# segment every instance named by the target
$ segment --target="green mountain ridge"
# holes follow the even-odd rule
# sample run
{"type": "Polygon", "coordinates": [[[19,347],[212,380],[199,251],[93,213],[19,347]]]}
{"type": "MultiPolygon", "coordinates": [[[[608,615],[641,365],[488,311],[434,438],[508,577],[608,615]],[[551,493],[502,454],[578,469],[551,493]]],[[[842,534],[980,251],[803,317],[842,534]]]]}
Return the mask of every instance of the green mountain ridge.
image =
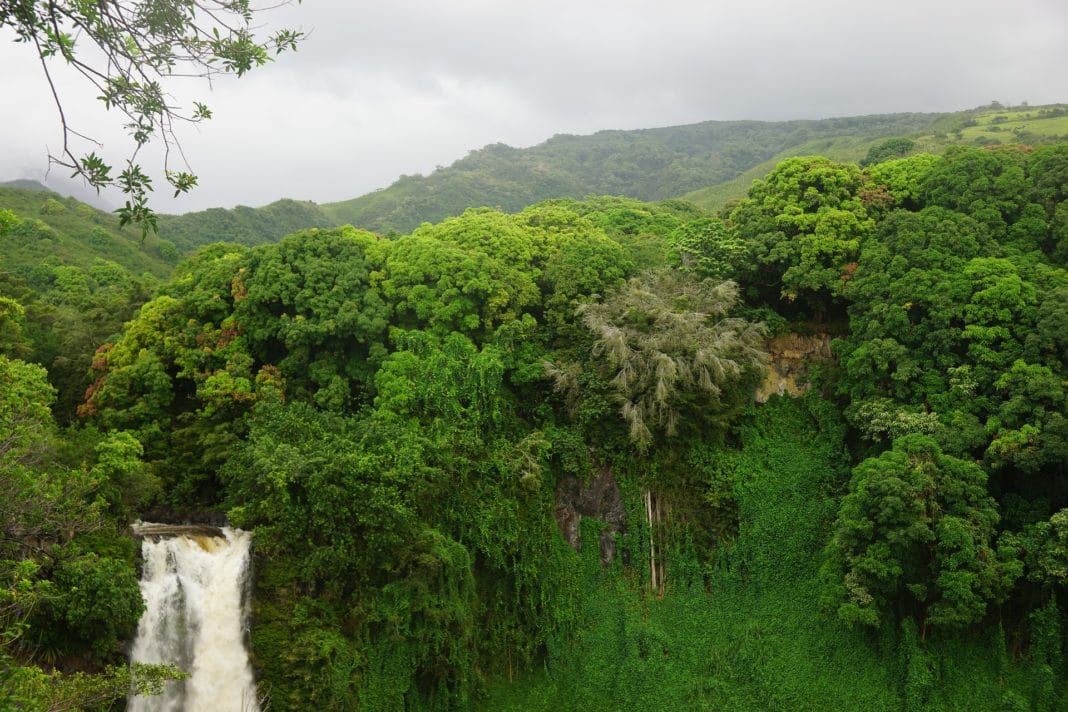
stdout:
{"type": "Polygon", "coordinates": [[[320,204],[307,201],[280,200],[262,208],[217,209],[160,218],[160,234],[183,250],[216,241],[231,241],[251,245],[273,242],[297,228],[349,224],[381,233],[408,232],[424,222],[436,222],[474,206],[489,206],[512,212],[545,199],[565,197],[580,198],[592,194],[624,196],[648,201],[677,197],[708,186],[728,182],[794,148],[814,141],[853,140],[861,157],[870,146],[887,137],[921,132],[948,115],[935,113],[902,113],[869,116],[774,122],[752,121],[712,121],[680,126],[632,130],[604,130],[591,135],[558,135],[528,149],[492,143],[427,176],[403,176],[388,187],[350,200],[320,204]]]}
{"type": "Polygon", "coordinates": [[[0,183],[0,187],[39,191],[54,192],[39,181],[32,179],[22,178],[0,183]]]}
{"type": "Polygon", "coordinates": [[[160,235],[171,241],[184,253],[214,242],[232,242],[252,246],[276,241],[285,235],[304,228],[333,226],[338,223],[321,206],[311,201],[300,201],[289,199],[281,199],[265,206],[257,208],[238,206],[232,209],[216,208],[180,215],[160,215],[158,220],[160,235]]]}
{"type": "MultiPolygon", "coordinates": [[[[348,200],[326,203],[284,198],[260,207],[215,208],[178,215],[159,215],[160,238],[183,254],[214,242],[233,242],[250,246],[274,242],[298,229],[348,224],[384,234],[409,232],[424,222],[435,222],[481,205],[513,213],[545,199],[616,195],[647,201],[681,197],[706,210],[717,211],[730,201],[744,197],[751,184],[787,157],[819,154],[834,160],[856,162],[889,138],[909,137],[915,152],[939,153],[954,144],[1043,143],[1068,139],[1068,105],[1007,108],[994,104],[954,113],[901,113],[811,120],[767,121],[710,121],[687,125],[633,130],[606,130],[588,135],[560,134],[530,148],[515,148],[501,143],[488,145],[428,175],[403,176],[388,187],[348,200]]],[[[34,179],[0,183],[0,188],[56,194],[34,179]]]]}
{"type": "Polygon", "coordinates": [[[722,183],[792,147],[819,138],[841,137],[874,138],[916,131],[944,115],[906,113],[870,116],[775,122],[749,121],[710,121],[688,125],[627,131],[607,130],[587,136],[559,135],[526,150],[499,145],[488,146],[427,177],[402,178],[388,190],[323,207],[338,218],[373,229],[409,230],[421,212],[429,222],[446,217],[453,208],[437,196],[444,193],[447,197],[466,187],[469,199],[483,198],[491,206],[512,212],[539,200],[555,197],[581,197],[588,194],[617,195],[648,201],[677,197],[702,187],[722,183]],[[502,178],[502,184],[494,184],[481,177],[482,172],[502,178]]]}
{"type": "Polygon", "coordinates": [[[88,269],[98,259],[117,263],[134,275],[147,274],[160,278],[168,275],[179,256],[174,245],[151,233],[143,238],[139,228],[120,228],[117,217],[86,204],[73,197],[63,197],[34,180],[20,180],[0,184],[0,214],[9,213],[0,243],[4,253],[4,266],[13,274],[21,274],[44,259],[49,258],[56,262],[88,269]],[[11,224],[15,219],[19,224],[11,224]]]}
{"type": "MultiPolygon", "coordinates": [[[[856,162],[889,138],[908,136],[916,151],[939,153],[953,144],[1042,143],[1068,138],[1068,107],[1059,105],[1007,108],[995,105],[954,113],[901,113],[811,120],[767,121],[710,121],[687,125],[633,130],[606,130],[588,135],[560,134],[530,148],[515,148],[501,143],[488,145],[428,175],[403,176],[388,187],[348,200],[326,203],[284,198],[260,207],[215,208],[178,215],[159,215],[160,237],[184,254],[212,242],[233,242],[250,246],[269,243],[299,229],[349,224],[383,234],[409,232],[424,222],[435,222],[481,205],[513,213],[545,199],[616,195],[647,201],[681,197],[710,212],[745,195],[750,185],[786,157],[817,154],[837,160],[856,162]]],[[[36,181],[18,181],[0,185],[39,191],[50,190],[36,181]]]]}

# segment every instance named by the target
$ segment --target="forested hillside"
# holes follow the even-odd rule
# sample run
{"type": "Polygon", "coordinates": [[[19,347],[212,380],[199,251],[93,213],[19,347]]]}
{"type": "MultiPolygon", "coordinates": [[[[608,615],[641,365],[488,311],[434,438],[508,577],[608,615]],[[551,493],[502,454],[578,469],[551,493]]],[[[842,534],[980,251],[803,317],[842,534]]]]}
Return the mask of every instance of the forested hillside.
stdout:
{"type": "Polygon", "coordinates": [[[19,187],[12,183],[0,185],[0,211],[4,211],[7,239],[4,244],[3,266],[13,274],[23,274],[47,258],[84,268],[101,259],[117,263],[134,274],[151,274],[157,277],[167,276],[181,254],[174,245],[151,234],[143,238],[139,229],[120,229],[117,217],[68,197],[63,197],[42,187],[19,187]]]}
{"type": "MultiPolygon", "coordinates": [[[[0,282],[0,424],[10,435],[0,446],[0,637],[4,692],[28,708],[125,695],[124,651],[142,610],[129,522],[139,516],[227,520],[254,533],[255,567],[250,644],[260,686],[274,710],[361,709],[1059,710],[1067,707],[1065,612],[1068,608],[1068,145],[952,146],[939,156],[876,140],[863,165],[812,155],[782,160],[717,218],[684,201],[596,197],[546,200],[511,212],[482,207],[390,237],[353,227],[300,230],[270,245],[213,244],[184,259],[119,332],[94,327],[88,389],[55,375],[49,347],[60,335],[30,306],[90,298],[108,280],[55,265],[41,280],[0,282]]],[[[0,222],[0,246],[20,238],[21,217],[0,222]]],[[[470,157],[527,165],[498,147],[470,157]]],[[[133,673],[144,685],[177,673],[157,669],[133,673]]],[[[627,132],[598,139],[626,143],[627,132]]]]}
{"type": "Polygon", "coordinates": [[[602,131],[589,136],[559,135],[526,150],[498,144],[486,147],[428,176],[406,176],[386,189],[349,201],[327,204],[322,207],[339,222],[349,223],[378,231],[409,231],[424,221],[434,222],[458,213],[468,205],[488,205],[511,213],[540,200],[594,194],[619,195],[649,201],[676,197],[706,186],[722,183],[790,148],[818,139],[870,140],[920,131],[941,115],[934,114],[894,114],[809,121],[760,122],[754,121],[711,121],[685,126],[625,131],[602,131]]]}
{"type": "Polygon", "coordinates": [[[940,153],[952,145],[988,145],[1022,143],[1030,145],[1068,141],[1068,107],[1062,104],[1040,107],[1006,107],[995,104],[971,110],[943,115],[916,132],[874,141],[869,137],[833,136],[811,140],[785,149],[766,162],[756,165],[729,181],[704,187],[684,195],[686,199],[706,209],[717,210],[733,200],[745,197],[751,183],[771,170],[780,161],[788,157],[818,154],[841,161],[857,162],[864,165],[915,153],[940,153]]]}
{"type": "Polygon", "coordinates": [[[1046,107],[988,107],[952,114],[899,114],[782,122],[712,121],[692,125],[629,131],[604,131],[588,136],[560,135],[531,148],[519,149],[500,144],[487,146],[427,176],[404,176],[387,188],[351,200],[318,205],[309,201],[282,200],[261,208],[216,209],[160,218],[161,235],[184,251],[214,241],[229,241],[252,246],[274,241],[296,229],[347,224],[382,233],[410,231],[423,222],[433,222],[462,213],[468,206],[485,205],[511,213],[544,199],[602,194],[617,195],[651,201],[683,196],[705,209],[717,210],[730,201],[744,196],[751,182],[770,171],[779,160],[792,156],[817,154],[858,163],[874,151],[874,157],[893,157],[880,148],[889,141],[900,153],[941,152],[950,144],[1039,143],[1068,139],[1063,106],[1046,107]]]}
{"type": "Polygon", "coordinates": [[[150,297],[162,278],[168,276],[180,257],[177,248],[169,242],[133,229],[119,229],[117,217],[38,187],[0,187],[0,341],[10,354],[47,366],[51,383],[60,390],[53,412],[63,422],[71,421],[89,383],[88,369],[96,349],[105,341],[117,338],[125,321],[150,297]]]}
{"type": "Polygon", "coordinates": [[[312,202],[284,199],[259,208],[240,206],[233,209],[217,208],[175,216],[171,215],[161,215],[158,220],[160,235],[173,243],[184,253],[210,243],[224,241],[252,246],[276,241],[285,235],[300,229],[311,227],[327,227],[340,224],[320,206],[312,202]]]}
{"type": "Polygon", "coordinates": [[[487,146],[427,176],[404,176],[389,187],[351,200],[320,205],[286,200],[261,208],[216,209],[183,215],[160,217],[161,235],[184,249],[214,241],[230,241],[250,245],[272,242],[300,227],[348,224],[381,233],[408,232],[424,222],[434,222],[462,213],[468,206],[488,206],[512,213],[541,200],[565,197],[580,198],[592,194],[620,195],[649,201],[670,198],[730,180],[781,153],[820,141],[847,143],[861,153],[842,157],[858,159],[874,141],[891,136],[908,135],[927,129],[942,114],[895,114],[809,121],[761,122],[756,121],[708,122],[684,126],[628,131],[604,131],[588,136],[560,135],[534,147],[519,149],[500,144],[487,146]]]}

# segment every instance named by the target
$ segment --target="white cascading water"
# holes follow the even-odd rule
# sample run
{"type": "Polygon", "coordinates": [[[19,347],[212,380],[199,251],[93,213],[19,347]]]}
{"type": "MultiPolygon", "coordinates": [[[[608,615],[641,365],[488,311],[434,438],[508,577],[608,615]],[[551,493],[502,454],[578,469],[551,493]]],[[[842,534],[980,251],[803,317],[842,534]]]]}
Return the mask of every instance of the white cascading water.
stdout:
{"type": "Polygon", "coordinates": [[[154,525],[142,525],[143,576],[140,585],[146,606],[131,654],[132,662],[172,664],[191,674],[186,680],[168,683],[164,694],[155,696],[130,696],[127,709],[133,712],[259,712],[255,683],[245,646],[246,599],[244,595],[249,571],[249,533],[222,527],[220,536],[178,533],[181,528],[173,528],[176,535],[160,535],[149,533],[154,525]]]}

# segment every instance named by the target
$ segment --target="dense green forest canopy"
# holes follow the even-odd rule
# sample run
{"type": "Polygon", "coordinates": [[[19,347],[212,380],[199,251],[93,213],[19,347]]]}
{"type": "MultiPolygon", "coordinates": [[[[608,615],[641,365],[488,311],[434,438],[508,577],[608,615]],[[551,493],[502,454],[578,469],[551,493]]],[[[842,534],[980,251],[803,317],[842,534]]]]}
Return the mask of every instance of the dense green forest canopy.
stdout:
{"type": "MultiPolygon", "coordinates": [[[[716,216],[678,199],[647,204],[631,198],[553,198],[510,213],[479,207],[396,236],[347,227],[301,230],[269,245],[212,244],[184,257],[162,283],[139,282],[119,260],[74,263],[7,248],[46,228],[11,211],[0,214],[0,245],[23,261],[0,281],[0,423],[11,435],[0,444],[0,628],[6,692],[31,708],[125,690],[122,648],[140,613],[131,518],[224,516],[254,533],[257,559],[250,652],[274,709],[554,709],[571,702],[585,709],[1062,709],[1068,700],[1064,655],[1068,576],[1068,375],[1068,144],[951,147],[938,156],[898,143],[876,151],[864,167],[813,155],[784,159],[716,216]],[[779,341],[799,336],[831,344],[832,356],[791,372],[779,341]],[[771,377],[809,382],[806,395],[754,404],[755,386],[771,377]]],[[[175,672],[165,669],[133,671],[146,686],[175,672]]]]}

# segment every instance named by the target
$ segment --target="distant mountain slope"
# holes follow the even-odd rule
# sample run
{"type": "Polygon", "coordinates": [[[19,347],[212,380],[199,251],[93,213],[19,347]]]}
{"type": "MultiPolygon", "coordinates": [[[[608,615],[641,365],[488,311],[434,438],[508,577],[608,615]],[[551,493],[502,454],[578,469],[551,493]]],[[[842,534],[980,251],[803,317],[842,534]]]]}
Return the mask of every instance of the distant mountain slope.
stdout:
{"type": "Polygon", "coordinates": [[[17,219],[17,224],[8,225],[0,216],[0,271],[21,277],[45,260],[88,269],[98,258],[117,263],[134,275],[149,274],[159,277],[166,277],[180,256],[175,246],[150,234],[142,241],[141,229],[133,228],[119,229],[117,216],[96,209],[71,197],[63,197],[32,181],[16,181],[0,185],[0,212],[9,210],[17,219]]]}
{"type": "Polygon", "coordinates": [[[423,221],[435,222],[471,206],[485,205],[513,212],[542,199],[557,197],[581,197],[588,194],[621,195],[647,201],[684,195],[700,188],[728,181],[790,148],[822,139],[850,138],[870,142],[882,137],[916,133],[946,115],[909,113],[828,119],[775,122],[739,121],[710,121],[692,125],[627,131],[604,131],[588,136],[560,135],[529,149],[516,149],[500,144],[488,146],[428,176],[404,176],[388,188],[351,200],[320,206],[336,223],[349,223],[372,230],[408,232],[423,221]]]}
{"type": "Polygon", "coordinates": [[[0,183],[0,187],[9,187],[51,192],[66,197],[72,197],[97,209],[107,212],[114,210],[115,206],[107,192],[101,193],[79,180],[68,178],[55,172],[45,174],[39,172],[34,175],[24,175],[20,178],[0,183]]]}
{"type": "Polygon", "coordinates": [[[350,200],[319,205],[305,201],[281,200],[261,208],[214,209],[182,215],[160,217],[160,235],[184,251],[216,241],[231,241],[251,245],[274,241],[299,228],[350,224],[380,232],[409,232],[424,221],[436,222],[475,206],[490,206],[513,212],[547,198],[619,195],[645,200],[669,198],[732,179],[789,148],[816,140],[849,138],[867,145],[883,137],[921,132],[945,114],[905,113],[820,120],[707,122],[683,126],[626,131],[610,130],[586,136],[558,135],[532,148],[520,149],[494,143],[426,176],[404,176],[387,188],[350,200]]]}
{"type": "Polygon", "coordinates": [[[916,150],[940,151],[952,143],[982,144],[996,142],[1039,143],[1068,137],[1064,105],[1045,107],[987,107],[949,114],[909,113],[784,122],[718,121],[655,129],[602,131],[588,136],[558,135],[537,146],[521,149],[499,144],[487,146],[427,176],[404,176],[387,188],[349,200],[323,204],[306,201],[281,200],[261,208],[214,209],[180,216],[160,216],[160,234],[184,252],[215,241],[231,241],[250,245],[271,242],[299,228],[349,224],[383,233],[410,231],[423,222],[436,222],[475,206],[489,206],[512,212],[548,198],[617,195],[649,201],[683,196],[706,209],[716,210],[733,198],[744,196],[752,180],[765,174],[780,160],[791,155],[820,154],[839,160],[859,161],[870,149],[890,137],[913,137],[916,150]]]}
{"type": "Polygon", "coordinates": [[[234,242],[250,246],[275,241],[288,234],[304,228],[330,226],[337,223],[315,202],[283,199],[259,208],[241,206],[231,209],[216,208],[179,215],[159,215],[160,236],[172,242],[184,253],[203,245],[215,242],[234,242]]]}
{"type": "MultiPolygon", "coordinates": [[[[1068,105],[1059,104],[1039,107],[981,107],[974,110],[943,115],[921,130],[909,135],[913,145],[910,153],[926,152],[940,153],[953,144],[988,145],[1011,143],[1038,144],[1068,141],[1068,105]]],[[[840,161],[860,162],[871,148],[882,142],[884,137],[876,138],[845,135],[816,139],[792,146],[776,154],[770,159],[752,167],[731,180],[707,186],[681,196],[706,210],[716,211],[730,201],[745,196],[752,182],[770,172],[779,161],[792,156],[817,154],[840,161]]]]}
{"type": "Polygon", "coordinates": [[[24,179],[17,179],[0,183],[0,188],[14,188],[24,190],[52,192],[38,180],[22,178],[24,179]]]}

